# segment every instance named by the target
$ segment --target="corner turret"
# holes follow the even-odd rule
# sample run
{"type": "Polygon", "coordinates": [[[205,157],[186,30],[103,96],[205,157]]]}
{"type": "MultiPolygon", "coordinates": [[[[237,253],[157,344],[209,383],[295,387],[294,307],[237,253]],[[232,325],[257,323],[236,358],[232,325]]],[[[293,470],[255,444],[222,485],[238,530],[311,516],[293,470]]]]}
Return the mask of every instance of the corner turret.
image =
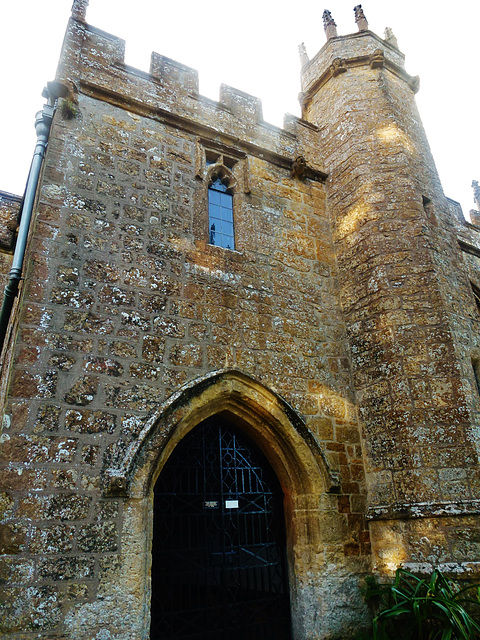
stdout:
{"type": "Polygon", "coordinates": [[[473,513],[475,494],[466,495],[464,484],[455,489],[446,478],[471,473],[478,458],[475,443],[475,417],[470,390],[473,384],[471,355],[465,347],[467,334],[475,345],[472,329],[462,310],[472,298],[471,288],[457,269],[462,259],[452,228],[452,220],[415,102],[419,79],[406,73],[403,56],[390,28],[383,39],[371,31],[359,4],[354,10],[359,32],[338,37],[330,12],[324,13],[327,42],[302,70],[302,117],[320,128],[322,161],[329,175],[326,183],[339,271],[339,283],[352,354],[353,372],[360,413],[364,426],[369,491],[368,508],[374,540],[375,561],[379,569],[413,560],[416,536],[407,525],[399,536],[388,523],[402,517],[424,518],[424,526],[434,526],[434,515],[450,509],[473,513]]]}

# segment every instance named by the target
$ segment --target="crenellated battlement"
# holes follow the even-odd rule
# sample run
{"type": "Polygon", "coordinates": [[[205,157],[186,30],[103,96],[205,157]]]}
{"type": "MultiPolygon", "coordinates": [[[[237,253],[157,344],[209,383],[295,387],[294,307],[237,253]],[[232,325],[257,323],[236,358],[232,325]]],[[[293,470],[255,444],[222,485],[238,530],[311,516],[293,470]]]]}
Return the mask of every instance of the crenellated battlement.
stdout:
{"type": "MultiPolygon", "coordinates": [[[[285,130],[263,121],[262,100],[222,83],[218,102],[200,95],[197,70],[155,52],[151,54],[150,70],[146,72],[125,64],[125,40],[87,24],[83,18],[72,16],[69,22],[57,74],[57,80],[69,86],[76,101],[80,93],[114,104],[130,111],[171,122],[175,121],[175,126],[202,128],[202,133],[207,137],[224,135],[223,142],[243,140],[245,145],[255,145],[256,149],[248,150],[255,155],[267,153],[277,156],[277,163],[288,167],[298,155],[305,155],[304,146],[311,147],[312,137],[316,135],[317,128],[290,114],[285,118],[285,130]]],[[[313,156],[307,160],[312,165],[314,174],[320,177],[325,175],[313,156]]]]}
{"type": "Polygon", "coordinates": [[[178,90],[183,93],[187,93],[193,96],[198,95],[199,91],[198,71],[160,54],[152,52],[151,56],[150,71],[150,75],[159,80],[165,85],[170,87],[173,90],[178,90]]]}

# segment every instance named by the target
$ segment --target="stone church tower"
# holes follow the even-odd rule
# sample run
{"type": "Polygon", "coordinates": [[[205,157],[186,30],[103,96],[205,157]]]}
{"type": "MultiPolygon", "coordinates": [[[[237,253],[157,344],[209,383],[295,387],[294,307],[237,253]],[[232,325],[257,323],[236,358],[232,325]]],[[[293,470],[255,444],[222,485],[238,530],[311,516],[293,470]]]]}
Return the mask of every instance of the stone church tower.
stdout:
{"type": "Polygon", "coordinates": [[[87,0],[75,0],[55,81],[48,84],[48,104],[37,118],[39,141],[38,179],[21,202],[5,193],[0,200],[6,266],[16,241],[13,284],[0,318],[4,326],[1,385],[3,410],[1,516],[2,637],[14,639],[143,640],[263,639],[308,640],[351,638],[370,621],[359,588],[370,571],[388,577],[400,564],[420,573],[439,567],[452,574],[475,578],[479,567],[480,236],[478,227],[465,222],[458,204],[444,196],[415,103],[419,80],[405,72],[404,57],[389,29],[383,39],[370,31],[360,5],[354,9],[358,32],[340,37],[330,12],[324,14],[327,42],[311,61],[302,48],[302,118],[287,116],[283,130],[264,122],[260,100],[222,84],[219,103],[199,95],[197,71],[153,52],[149,74],[124,63],[124,41],[86,23],[87,0]]]}

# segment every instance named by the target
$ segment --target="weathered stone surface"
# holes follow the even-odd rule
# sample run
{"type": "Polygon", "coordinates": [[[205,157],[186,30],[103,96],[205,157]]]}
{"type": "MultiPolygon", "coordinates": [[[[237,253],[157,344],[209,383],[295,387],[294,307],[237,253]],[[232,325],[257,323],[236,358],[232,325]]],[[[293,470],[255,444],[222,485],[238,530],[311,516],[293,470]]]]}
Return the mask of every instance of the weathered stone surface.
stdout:
{"type": "Polygon", "coordinates": [[[94,559],[86,557],[73,556],[69,557],[46,559],[41,563],[38,570],[40,575],[43,579],[55,580],[86,579],[92,578],[94,574],[94,559]]]}
{"type": "Polygon", "coordinates": [[[81,433],[97,433],[101,432],[114,433],[116,422],[116,416],[105,412],[84,410],[67,410],[65,418],[65,427],[70,430],[81,433]]]}
{"type": "Polygon", "coordinates": [[[73,469],[56,469],[52,471],[53,482],[52,483],[53,487],[62,489],[71,490],[77,489],[76,488],[78,477],[78,472],[73,469]]]}
{"type": "MultiPolygon", "coordinates": [[[[57,75],[70,89],[79,115],[69,120],[55,115],[38,193],[21,294],[2,374],[5,415],[1,439],[0,578],[9,585],[2,601],[2,634],[15,640],[38,637],[92,640],[146,638],[149,624],[153,482],[183,436],[210,415],[220,415],[255,440],[269,460],[284,492],[288,569],[292,582],[292,636],[297,640],[351,639],[368,619],[358,584],[370,567],[387,576],[400,562],[419,571],[437,565],[468,576],[479,572],[478,499],[480,488],[478,453],[480,346],[478,294],[480,287],[480,238],[444,197],[413,100],[412,80],[403,67],[403,55],[369,31],[332,39],[302,70],[302,119],[288,116],[284,130],[263,123],[259,100],[224,85],[219,105],[199,96],[196,72],[154,53],[150,76],[124,65],[124,42],[85,23],[86,1],[76,0],[57,75]],[[211,244],[208,187],[219,176],[232,190],[235,251],[211,244]]],[[[0,275],[7,273],[10,257],[0,261],[0,275]]],[[[0,245],[13,239],[0,229],[0,245]]]]}
{"type": "Polygon", "coordinates": [[[43,375],[37,374],[32,374],[26,371],[16,370],[12,384],[11,393],[13,397],[38,398],[46,398],[53,397],[56,389],[57,380],[57,376],[56,372],[48,371],[43,375]]]}
{"type": "Polygon", "coordinates": [[[150,336],[146,335],[143,340],[142,351],[142,356],[147,362],[158,363],[162,362],[165,349],[165,339],[160,337],[150,336]]]}
{"type": "Polygon", "coordinates": [[[75,290],[54,288],[51,293],[50,300],[53,304],[62,304],[80,309],[90,308],[94,303],[94,297],[90,294],[86,292],[74,291],[75,290]]]}
{"type": "Polygon", "coordinates": [[[32,561],[7,556],[3,556],[0,560],[0,580],[1,584],[13,584],[17,583],[24,584],[32,581],[34,574],[34,565],[32,561]]]}
{"type": "Polygon", "coordinates": [[[144,383],[134,385],[130,388],[124,390],[120,387],[106,386],[106,407],[115,407],[128,410],[133,409],[144,411],[152,410],[159,402],[159,395],[157,389],[144,383]]]}
{"type": "Polygon", "coordinates": [[[159,374],[159,369],[149,364],[141,363],[132,363],[130,366],[130,374],[132,378],[143,378],[153,380],[158,378],[159,374]]]}
{"type": "Polygon", "coordinates": [[[79,273],[78,268],[66,266],[59,266],[57,273],[57,281],[63,284],[78,285],[79,283],[79,273]]]}
{"type": "Polygon", "coordinates": [[[120,376],[123,372],[123,367],[118,361],[108,358],[89,357],[84,360],[84,370],[90,372],[98,373],[116,377],[120,376]]]}
{"type": "Polygon", "coordinates": [[[99,457],[100,447],[95,445],[85,445],[81,451],[81,463],[91,466],[95,466],[99,457]]]}
{"type": "Polygon", "coordinates": [[[110,353],[115,356],[119,357],[130,358],[134,358],[136,355],[136,351],[135,346],[128,342],[120,341],[115,341],[110,344],[110,353]]]}
{"type": "Polygon", "coordinates": [[[43,405],[45,404],[39,406],[35,423],[34,430],[36,432],[46,431],[53,432],[58,430],[59,422],[61,411],[61,407],[56,405],[43,405]]]}
{"type": "Polygon", "coordinates": [[[74,493],[62,494],[54,495],[46,502],[45,509],[46,519],[63,521],[76,520],[80,520],[86,518],[88,514],[91,498],[87,496],[78,495],[74,493]]]}
{"type": "Polygon", "coordinates": [[[54,630],[61,619],[61,603],[58,589],[51,586],[41,586],[39,587],[15,587],[3,589],[0,595],[0,613],[2,624],[1,626],[3,633],[15,633],[22,632],[27,634],[33,632],[54,630]]]}
{"type": "Polygon", "coordinates": [[[54,354],[49,360],[49,365],[56,367],[62,371],[66,371],[70,370],[75,363],[76,362],[75,358],[67,356],[60,354],[54,354]]]}
{"type": "Polygon", "coordinates": [[[113,322],[108,318],[103,318],[88,312],[81,312],[67,311],[65,314],[65,322],[63,328],[66,331],[102,335],[110,333],[113,331],[113,322]]]}
{"type": "Polygon", "coordinates": [[[37,527],[32,534],[30,544],[30,551],[35,554],[44,554],[67,553],[71,552],[73,548],[75,536],[75,526],[62,524],[43,528],[37,527]]]}
{"type": "Polygon", "coordinates": [[[0,555],[17,555],[26,549],[26,529],[14,523],[8,524],[0,524],[0,555]]]}
{"type": "Polygon", "coordinates": [[[111,552],[116,551],[118,547],[117,536],[117,531],[115,523],[90,524],[80,528],[78,535],[78,546],[81,551],[86,552],[111,552]]]}
{"type": "Polygon", "coordinates": [[[77,405],[87,405],[92,403],[97,392],[98,386],[98,378],[91,376],[81,376],[70,389],[65,396],[65,403],[77,405]]]}
{"type": "Polygon", "coordinates": [[[109,304],[115,305],[132,306],[135,304],[135,294],[132,292],[115,286],[105,285],[100,291],[98,297],[99,301],[109,304]]]}
{"type": "Polygon", "coordinates": [[[116,266],[102,260],[90,260],[85,263],[84,268],[85,276],[90,277],[95,280],[102,282],[110,282],[112,283],[117,282],[120,276],[116,266]]]}

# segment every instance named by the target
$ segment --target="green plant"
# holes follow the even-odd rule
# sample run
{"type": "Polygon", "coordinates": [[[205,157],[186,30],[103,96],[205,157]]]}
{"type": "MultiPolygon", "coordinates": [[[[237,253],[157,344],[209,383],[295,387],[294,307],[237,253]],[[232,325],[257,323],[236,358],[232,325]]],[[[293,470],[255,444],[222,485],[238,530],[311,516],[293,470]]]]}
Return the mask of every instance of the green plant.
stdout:
{"type": "Polygon", "coordinates": [[[387,640],[395,638],[397,640],[471,640],[480,638],[480,587],[476,585],[461,588],[456,582],[448,579],[438,570],[433,571],[429,579],[421,578],[404,569],[398,568],[393,583],[381,584],[373,576],[366,579],[365,597],[369,603],[373,605],[375,616],[373,620],[373,640],[387,640]]]}
{"type": "Polygon", "coordinates": [[[63,99],[60,105],[60,111],[63,118],[68,120],[76,117],[78,113],[78,109],[75,103],[68,99],[63,99]]]}

